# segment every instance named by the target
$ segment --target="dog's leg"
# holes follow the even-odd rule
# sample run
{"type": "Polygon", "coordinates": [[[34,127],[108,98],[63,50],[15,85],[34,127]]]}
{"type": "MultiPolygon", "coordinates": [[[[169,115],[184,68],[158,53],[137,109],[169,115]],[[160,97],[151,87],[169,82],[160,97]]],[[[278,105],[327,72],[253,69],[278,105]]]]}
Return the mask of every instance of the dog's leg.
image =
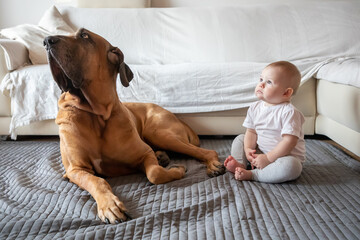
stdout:
{"type": "Polygon", "coordinates": [[[208,176],[213,177],[221,175],[225,173],[225,168],[219,161],[217,152],[213,150],[210,150],[198,147],[188,142],[186,137],[179,135],[174,136],[168,131],[163,134],[158,130],[157,134],[147,137],[147,141],[159,148],[185,154],[193,157],[203,162],[207,167],[207,172],[208,176]]]}
{"type": "Polygon", "coordinates": [[[158,162],[160,166],[164,167],[168,166],[170,162],[170,158],[169,157],[165,151],[156,151],[155,154],[158,160],[158,162]]]}
{"type": "Polygon", "coordinates": [[[150,153],[145,156],[143,163],[144,169],[144,171],[149,181],[154,184],[161,184],[180,179],[185,175],[185,167],[180,165],[174,166],[172,168],[166,169],[159,165],[158,160],[155,155],[156,154],[150,153]]]}
{"type": "Polygon", "coordinates": [[[114,195],[110,186],[105,179],[96,176],[89,172],[85,169],[80,169],[74,168],[73,170],[67,171],[66,176],[72,182],[76,184],[83,189],[89,192],[93,197],[97,203],[97,207],[98,215],[101,220],[106,223],[119,223],[128,220],[129,214],[128,216],[127,211],[123,203],[114,195]]]}
{"type": "Polygon", "coordinates": [[[122,202],[113,193],[111,187],[105,179],[95,176],[91,163],[85,160],[87,155],[79,147],[75,148],[69,147],[70,145],[75,146],[79,146],[81,145],[72,144],[66,145],[65,137],[62,137],[60,143],[61,153],[62,159],[66,172],[64,176],[84,190],[88,191],[95,200],[97,204],[98,217],[105,223],[117,223],[125,221],[129,219],[127,212],[127,210],[122,202]]]}
{"type": "MultiPolygon", "coordinates": [[[[207,175],[210,177],[215,177],[221,175],[225,173],[225,168],[219,161],[217,152],[213,150],[210,150],[202,148],[192,145],[192,144],[180,141],[177,139],[172,139],[172,141],[167,144],[170,150],[185,154],[194,157],[199,160],[203,162],[206,165],[207,169],[207,175]]],[[[170,142],[170,139],[166,140],[170,142]]]]}

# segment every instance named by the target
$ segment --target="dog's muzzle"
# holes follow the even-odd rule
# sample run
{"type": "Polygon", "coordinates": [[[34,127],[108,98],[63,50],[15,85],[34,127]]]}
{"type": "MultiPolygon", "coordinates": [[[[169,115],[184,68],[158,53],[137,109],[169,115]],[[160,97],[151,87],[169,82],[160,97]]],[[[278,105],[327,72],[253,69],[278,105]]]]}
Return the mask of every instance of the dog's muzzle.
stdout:
{"type": "Polygon", "coordinates": [[[55,36],[49,36],[45,38],[43,42],[43,46],[44,45],[46,50],[48,50],[52,47],[51,46],[56,44],[59,40],[59,38],[55,36]]]}

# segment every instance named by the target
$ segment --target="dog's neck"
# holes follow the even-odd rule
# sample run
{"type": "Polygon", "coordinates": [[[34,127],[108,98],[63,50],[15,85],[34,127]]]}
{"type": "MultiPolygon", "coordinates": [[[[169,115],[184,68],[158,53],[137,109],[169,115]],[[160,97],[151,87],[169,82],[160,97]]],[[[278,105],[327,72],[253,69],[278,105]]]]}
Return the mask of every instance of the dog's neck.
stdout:
{"type": "Polygon", "coordinates": [[[84,86],[81,90],[87,102],[91,109],[91,112],[102,117],[104,121],[108,120],[110,118],[113,108],[119,100],[116,90],[116,86],[111,86],[112,82],[105,81],[101,81],[89,86],[84,86]]]}
{"type": "Polygon", "coordinates": [[[84,93],[85,101],[81,99],[76,95],[72,94],[68,92],[64,92],[61,96],[58,103],[59,107],[60,108],[65,109],[65,108],[70,106],[75,107],[81,110],[97,115],[103,120],[105,121],[109,119],[115,105],[119,104],[119,100],[117,95],[112,98],[110,98],[106,101],[100,102],[89,101],[92,99],[89,95],[85,94],[84,93]]]}
{"type": "Polygon", "coordinates": [[[102,102],[92,101],[92,98],[84,94],[85,98],[87,101],[88,105],[91,110],[89,111],[96,115],[102,116],[103,120],[105,121],[109,119],[111,115],[112,110],[114,105],[114,100],[110,101],[102,102]]]}

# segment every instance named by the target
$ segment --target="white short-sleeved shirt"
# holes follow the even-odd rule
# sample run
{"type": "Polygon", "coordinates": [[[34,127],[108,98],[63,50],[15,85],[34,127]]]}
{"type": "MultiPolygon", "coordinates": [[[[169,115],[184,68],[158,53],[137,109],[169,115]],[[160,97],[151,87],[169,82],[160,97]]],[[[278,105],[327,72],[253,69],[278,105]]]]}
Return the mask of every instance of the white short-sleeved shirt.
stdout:
{"type": "Polygon", "coordinates": [[[268,106],[262,101],[257,101],[249,107],[246,118],[243,124],[244,127],[254,129],[257,134],[257,144],[260,150],[265,154],[275,148],[282,139],[282,135],[285,134],[293,135],[298,137],[298,142],[294,149],[289,154],[301,158],[302,161],[305,161],[305,153],[306,155],[304,136],[302,126],[305,120],[303,114],[290,103],[288,102],[272,106],[268,106]]]}

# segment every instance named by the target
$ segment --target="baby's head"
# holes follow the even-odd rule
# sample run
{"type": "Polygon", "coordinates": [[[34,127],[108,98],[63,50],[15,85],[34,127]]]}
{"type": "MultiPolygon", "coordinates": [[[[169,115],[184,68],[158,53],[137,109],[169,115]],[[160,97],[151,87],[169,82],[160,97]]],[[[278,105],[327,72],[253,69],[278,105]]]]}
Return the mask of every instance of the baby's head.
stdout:
{"type": "Polygon", "coordinates": [[[273,105],[281,103],[290,101],[292,96],[295,94],[300,84],[301,79],[301,75],[299,71],[296,66],[289,62],[285,61],[279,61],[270,64],[264,68],[261,74],[260,81],[255,89],[255,93],[258,98],[268,103],[273,105]]]}

